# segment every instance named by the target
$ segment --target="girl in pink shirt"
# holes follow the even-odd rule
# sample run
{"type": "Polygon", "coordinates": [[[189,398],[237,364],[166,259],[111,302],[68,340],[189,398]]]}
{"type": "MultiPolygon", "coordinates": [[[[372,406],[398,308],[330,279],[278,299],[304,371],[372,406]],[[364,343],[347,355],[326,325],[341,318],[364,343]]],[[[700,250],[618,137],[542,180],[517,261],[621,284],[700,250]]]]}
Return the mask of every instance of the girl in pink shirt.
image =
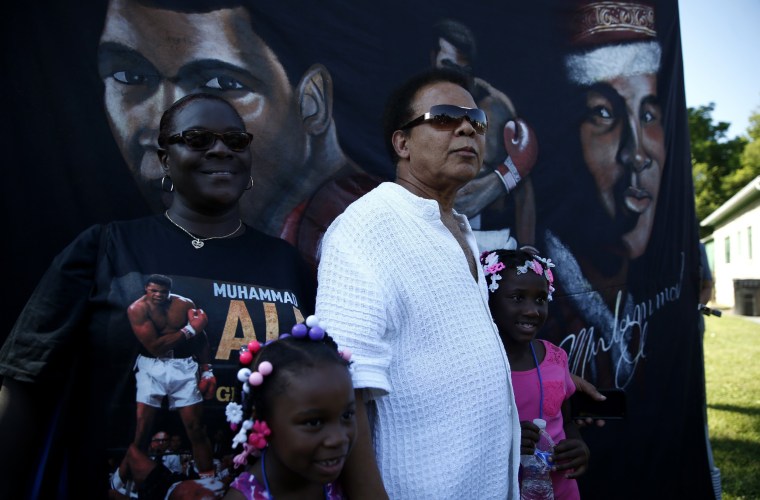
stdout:
{"type": "Polygon", "coordinates": [[[551,474],[555,499],[580,499],[576,478],[586,471],[590,453],[570,415],[569,397],[576,390],[570,375],[565,351],[549,342],[535,338],[547,318],[549,301],[554,290],[551,261],[526,250],[497,250],[482,253],[481,260],[489,287],[489,306],[510,362],[513,387],[522,429],[521,454],[533,454],[538,437],[538,427],[532,423],[534,418],[543,418],[547,423],[547,430],[555,444],[553,459],[555,463],[551,474]]]}

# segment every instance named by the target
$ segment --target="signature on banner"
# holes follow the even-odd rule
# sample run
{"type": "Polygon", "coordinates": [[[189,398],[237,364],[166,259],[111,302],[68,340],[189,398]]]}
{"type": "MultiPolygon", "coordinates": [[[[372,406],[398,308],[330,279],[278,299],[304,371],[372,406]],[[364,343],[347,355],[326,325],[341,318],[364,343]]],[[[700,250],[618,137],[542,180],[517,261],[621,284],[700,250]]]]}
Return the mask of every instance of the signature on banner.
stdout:
{"type": "Polygon", "coordinates": [[[603,329],[593,325],[583,328],[579,332],[569,334],[559,344],[567,351],[570,371],[584,377],[587,369],[596,367],[598,353],[610,353],[614,372],[614,386],[621,389],[626,387],[631,380],[639,361],[646,357],[645,348],[648,331],[648,321],[659,310],[669,303],[678,301],[681,295],[684,265],[684,254],[681,252],[681,265],[678,282],[659,291],[654,296],[636,303],[631,300],[624,306],[624,293],[620,290],[616,297],[614,316],[608,312],[609,319],[603,329]]]}

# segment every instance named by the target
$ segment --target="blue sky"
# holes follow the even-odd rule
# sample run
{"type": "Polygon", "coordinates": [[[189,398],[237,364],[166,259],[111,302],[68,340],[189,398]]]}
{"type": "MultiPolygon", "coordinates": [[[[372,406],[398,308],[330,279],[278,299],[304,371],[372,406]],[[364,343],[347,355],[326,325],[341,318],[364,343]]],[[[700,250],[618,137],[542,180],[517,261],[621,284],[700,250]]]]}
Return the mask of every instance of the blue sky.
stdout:
{"type": "Polygon", "coordinates": [[[724,121],[732,123],[727,136],[746,135],[750,115],[755,111],[760,112],[760,0],[726,0],[719,2],[712,0],[678,0],[680,17],[685,79],[686,101],[690,108],[715,102],[715,109],[712,115],[714,121],[724,121]]]}

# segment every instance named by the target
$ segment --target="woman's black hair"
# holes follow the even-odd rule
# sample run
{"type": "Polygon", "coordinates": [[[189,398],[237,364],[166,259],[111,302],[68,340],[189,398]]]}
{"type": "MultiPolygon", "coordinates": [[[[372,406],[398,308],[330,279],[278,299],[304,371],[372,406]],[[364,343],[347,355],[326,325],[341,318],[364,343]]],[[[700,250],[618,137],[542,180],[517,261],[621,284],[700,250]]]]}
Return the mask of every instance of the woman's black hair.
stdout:
{"type": "Polygon", "coordinates": [[[233,105],[223,98],[213,94],[207,93],[193,93],[182,97],[173,103],[162,115],[159,126],[158,144],[160,148],[166,148],[168,138],[171,134],[176,114],[190,104],[199,100],[209,100],[223,103],[229,107],[235,114],[243,125],[244,123],[243,119],[233,105]]]}

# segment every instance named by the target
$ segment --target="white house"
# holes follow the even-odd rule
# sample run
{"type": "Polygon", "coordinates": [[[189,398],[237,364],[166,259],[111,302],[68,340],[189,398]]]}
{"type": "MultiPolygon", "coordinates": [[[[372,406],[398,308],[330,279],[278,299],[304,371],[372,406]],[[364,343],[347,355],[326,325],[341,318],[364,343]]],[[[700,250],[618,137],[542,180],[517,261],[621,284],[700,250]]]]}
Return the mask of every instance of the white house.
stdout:
{"type": "Polygon", "coordinates": [[[712,234],[703,239],[713,272],[715,282],[713,302],[718,307],[733,308],[737,314],[756,316],[760,316],[760,176],[758,176],[702,221],[701,227],[712,227],[712,234]]]}

